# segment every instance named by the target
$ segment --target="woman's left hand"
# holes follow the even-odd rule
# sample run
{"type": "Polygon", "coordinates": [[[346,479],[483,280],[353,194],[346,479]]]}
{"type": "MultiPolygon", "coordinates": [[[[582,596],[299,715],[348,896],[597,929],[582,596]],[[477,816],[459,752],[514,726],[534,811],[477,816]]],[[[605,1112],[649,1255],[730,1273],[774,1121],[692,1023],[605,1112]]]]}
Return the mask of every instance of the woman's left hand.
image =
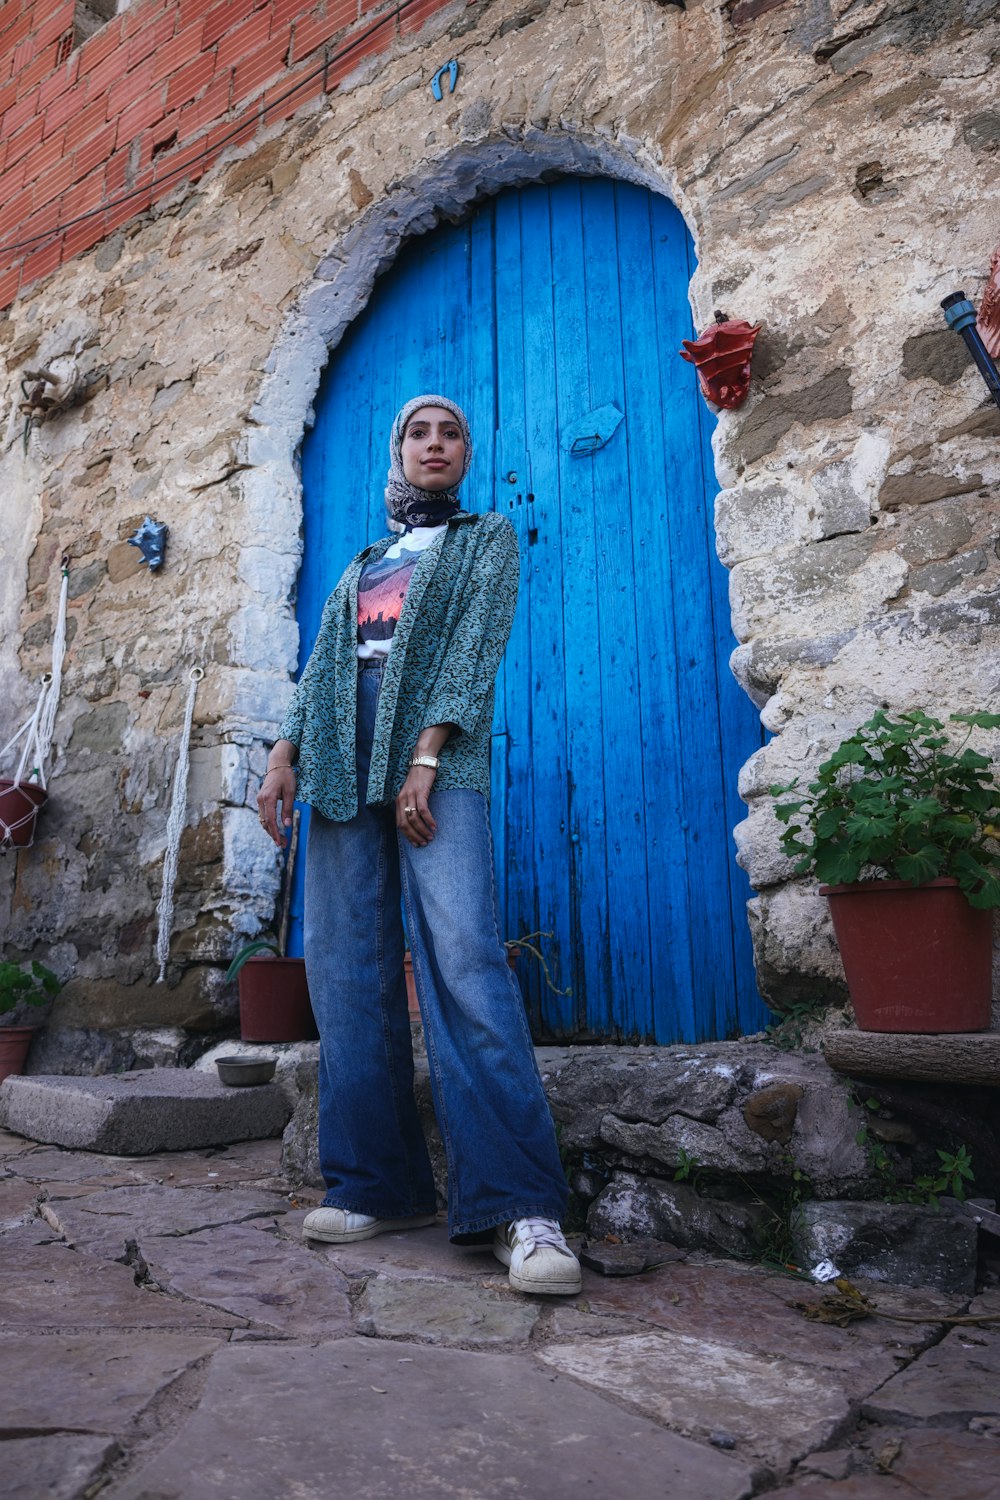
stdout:
{"type": "Polygon", "coordinates": [[[422,847],[431,841],[436,831],[436,824],[429,810],[428,799],[436,778],[436,772],[433,767],[411,767],[402,788],[395,801],[397,830],[416,848],[422,847]]]}

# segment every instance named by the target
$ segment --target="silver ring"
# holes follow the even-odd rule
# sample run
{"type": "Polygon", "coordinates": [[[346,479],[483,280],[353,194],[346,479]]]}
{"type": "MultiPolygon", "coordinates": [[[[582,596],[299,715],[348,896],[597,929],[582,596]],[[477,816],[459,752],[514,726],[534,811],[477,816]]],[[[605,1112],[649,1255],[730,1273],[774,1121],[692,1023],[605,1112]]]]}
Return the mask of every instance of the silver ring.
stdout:
{"type": "Polygon", "coordinates": [[[405,814],[411,815],[416,812],[416,807],[407,807],[403,809],[405,814]]]}

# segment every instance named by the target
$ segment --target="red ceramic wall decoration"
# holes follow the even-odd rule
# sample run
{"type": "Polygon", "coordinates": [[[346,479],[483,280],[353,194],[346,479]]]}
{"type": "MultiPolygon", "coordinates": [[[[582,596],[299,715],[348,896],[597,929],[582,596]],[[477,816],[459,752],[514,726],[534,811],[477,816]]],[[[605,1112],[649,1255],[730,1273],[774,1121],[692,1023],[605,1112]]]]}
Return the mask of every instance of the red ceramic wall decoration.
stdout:
{"type": "Polygon", "coordinates": [[[992,256],[988,280],[982,298],[976,326],[980,336],[989,353],[994,360],[1000,359],[1000,246],[992,256]]]}
{"type": "Polygon", "coordinates": [[[749,391],[751,359],[754,343],[762,325],[754,326],[744,320],[730,320],[717,311],[715,322],[694,341],[682,340],[681,357],[696,365],[702,394],[707,401],[718,407],[729,410],[738,409],[746,399],[749,391]]]}

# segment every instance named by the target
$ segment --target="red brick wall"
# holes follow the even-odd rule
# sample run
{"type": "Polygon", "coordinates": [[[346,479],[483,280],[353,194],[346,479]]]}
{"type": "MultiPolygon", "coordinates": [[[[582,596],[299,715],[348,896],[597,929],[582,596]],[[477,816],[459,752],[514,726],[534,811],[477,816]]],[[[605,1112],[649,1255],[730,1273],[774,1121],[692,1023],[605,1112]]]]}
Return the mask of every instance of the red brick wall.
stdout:
{"type": "Polygon", "coordinates": [[[19,289],[91,246],[184,180],[196,179],[226,146],[250,140],[262,127],[287,117],[352,71],[365,56],[387,49],[397,31],[413,32],[448,0],[143,0],[137,0],[77,48],[73,46],[74,0],[0,0],[0,309],[10,304],[19,289]],[[327,47],[333,56],[327,75],[309,78],[323,63],[327,47]],[[298,81],[303,86],[282,102],[298,81]]]}

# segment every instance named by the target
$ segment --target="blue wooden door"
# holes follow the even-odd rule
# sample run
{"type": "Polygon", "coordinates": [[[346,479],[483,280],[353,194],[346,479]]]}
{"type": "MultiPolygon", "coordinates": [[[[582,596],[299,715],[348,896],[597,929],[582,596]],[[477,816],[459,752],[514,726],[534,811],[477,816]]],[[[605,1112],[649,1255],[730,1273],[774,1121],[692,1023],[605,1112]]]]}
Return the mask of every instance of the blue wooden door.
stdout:
{"type": "MultiPolygon", "coordinates": [[[[724,1037],[760,1027],[764,1013],[755,988],[745,906],[750,887],[734,862],[731,829],[744,813],[735,788],[740,765],[761,743],[760,719],[729,674],[730,633],[725,574],[714,553],[709,418],[677,349],[692,330],[687,294],[694,253],[683,221],[671,203],[635,186],[598,179],[567,179],[501,194],[467,221],[412,242],[385,277],[331,360],[304,448],[305,554],[298,598],[305,662],[325,599],[350,555],[385,531],[382,497],[389,423],[402,400],[425,389],[450,394],[468,411],[477,451],[464,495],[468,509],[498,509],[513,520],[522,546],[522,590],[512,638],[498,679],[492,762],[494,843],[505,936],[550,932],[540,942],[561,995],[530,958],[519,969],[535,1035],[546,1038],[674,1041],[724,1037]]],[[[292,937],[301,952],[300,919],[292,937]]]]}

